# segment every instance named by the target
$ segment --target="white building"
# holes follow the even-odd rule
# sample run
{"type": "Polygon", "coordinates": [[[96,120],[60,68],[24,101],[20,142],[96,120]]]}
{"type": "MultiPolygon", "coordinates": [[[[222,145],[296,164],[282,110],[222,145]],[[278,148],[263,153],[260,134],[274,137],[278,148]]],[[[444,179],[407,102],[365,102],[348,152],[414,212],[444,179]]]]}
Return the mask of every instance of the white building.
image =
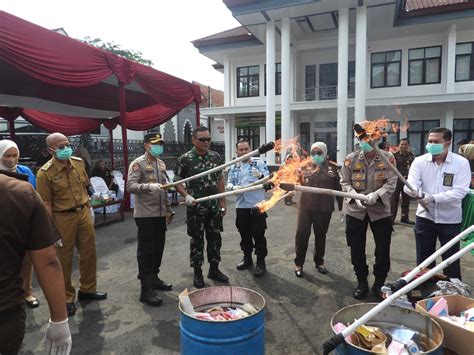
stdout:
{"type": "MultiPolygon", "coordinates": [[[[340,163],[353,146],[352,124],[356,122],[384,117],[402,124],[408,119],[410,126],[408,131],[391,134],[388,138],[393,144],[400,138],[408,136],[415,154],[423,154],[427,131],[432,127],[443,126],[454,130],[453,149],[457,149],[456,142],[463,138],[474,139],[474,2],[467,0],[433,0],[429,2],[418,0],[223,0],[242,26],[192,42],[202,54],[216,61],[214,67],[224,73],[224,107],[203,109],[201,113],[217,121],[223,118],[227,161],[231,158],[237,137],[249,137],[255,146],[277,138],[287,139],[298,135],[306,150],[316,139],[327,142],[331,155],[340,163]]],[[[275,155],[268,155],[268,163],[274,163],[275,155]]]]}

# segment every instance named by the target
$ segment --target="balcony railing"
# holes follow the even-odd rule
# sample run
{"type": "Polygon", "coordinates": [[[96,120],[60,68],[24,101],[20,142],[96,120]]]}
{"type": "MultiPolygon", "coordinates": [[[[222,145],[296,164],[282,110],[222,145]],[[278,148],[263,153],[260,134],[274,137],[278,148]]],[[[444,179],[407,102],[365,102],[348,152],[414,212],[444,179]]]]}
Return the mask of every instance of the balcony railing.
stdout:
{"type": "MultiPolygon", "coordinates": [[[[338,85],[334,86],[326,86],[312,87],[306,88],[304,92],[299,91],[295,91],[295,102],[310,101],[335,100],[337,99],[337,91],[338,85]]],[[[348,87],[348,98],[354,98],[355,94],[355,85],[351,83],[348,87]]]]}

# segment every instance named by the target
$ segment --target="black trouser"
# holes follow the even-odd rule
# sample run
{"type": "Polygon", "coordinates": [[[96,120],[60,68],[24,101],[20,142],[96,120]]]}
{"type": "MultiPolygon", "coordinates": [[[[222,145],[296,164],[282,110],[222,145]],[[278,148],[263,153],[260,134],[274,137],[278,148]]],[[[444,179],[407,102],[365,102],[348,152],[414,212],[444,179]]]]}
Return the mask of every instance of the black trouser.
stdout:
{"type": "Polygon", "coordinates": [[[5,355],[13,355],[19,353],[25,333],[25,322],[26,316],[23,305],[22,305],[0,312],[0,354],[5,355]]]}
{"type": "Polygon", "coordinates": [[[267,242],[265,236],[265,231],[267,227],[266,222],[267,214],[265,213],[252,212],[252,209],[248,208],[236,208],[236,226],[241,236],[241,241],[240,246],[245,256],[251,256],[252,252],[255,246],[255,253],[257,256],[257,260],[263,261],[267,255],[267,242]]]}
{"type": "Polygon", "coordinates": [[[398,210],[399,201],[400,197],[400,193],[402,194],[401,213],[401,217],[405,217],[408,218],[409,214],[409,212],[410,196],[406,194],[403,190],[404,185],[399,179],[397,182],[396,188],[391,198],[391,208],[392,220],[394,223],[398,210]]]}
{"type": "MultiPolygon", "coordinates": [[[[416,242],[416,247],[417,263],[418,265],[436,251],[436,244],[438,238],[441,246],[442,246],[449,242],[450,240],[461,232],[461,224],[445,224],[435,223],[431,220],[419,217],[416,217],[415,227],[414,227],[416,242]]],[[[460,260],[457,260],[443,270],[443,273],[450,278],[457,278],[461,279],[460,260]]],[[[445,260],[460,250],[460,242],[457,242],[442,255],[442,260],[445,260]]],[[[433,262],[427,267],[432,268],[436,265],[436,262],[433,262]]]]}
{"type": "Polygon", "coordinates": [[[351,259],[358,281],[366,281],[369,269],[367,265],[365,252],[367,227],[369,223],[374,236],[375,246],[375,263],[373,269],[373,273],[378,281],[384,282],[390,268],[390,249],[392,229],[392,221],[391,217],[382,218],[376,221],[370,221],[368,215],[365,216],[364,220],[360,220],[348,215],[346,217],[346,236],[348,244],[351,249],[351,259]]]}
{"type": "Polygon", "coordinates": [[[326,234],[330,223],[332,212],[315,212],[301,209],[298,211],[297,228],[295,239],[295,245],[296,257],[294,261],[296,266],[302,267],[304,265],[309,239],[311,232],[311,227],[312,225],[315,237],[315,247],[313,253],[313,258],[316,265],[323,265],[324,261],[326,234]]]}
{"type": "Polygon", "coordinates": [[[134,218],[138,229],[137,259],[138,263],[139,275],[143,288],[149,288],[151,280],[153,280],[159,272],[160,269],[165,242],[166,222],[166,217],[148,217],[144,218],[134,218]]]}

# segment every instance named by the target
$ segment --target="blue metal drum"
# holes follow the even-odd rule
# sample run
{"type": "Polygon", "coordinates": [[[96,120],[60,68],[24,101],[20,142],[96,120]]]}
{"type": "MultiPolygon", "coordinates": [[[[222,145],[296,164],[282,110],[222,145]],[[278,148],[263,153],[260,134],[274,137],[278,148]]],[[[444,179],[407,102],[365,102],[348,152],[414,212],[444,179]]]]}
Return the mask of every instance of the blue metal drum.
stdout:
{"type": "Polygon", "coordinates": [[[264,336],[264,328],[265,324],[264,313],[265,301],[262,295],[249,289],[231,286],[211,287],[201,289],[188,293],[195,311],[203,311],[215,306],[234,307],[249,303],[259,311],[249,317],[228,321],[212,321],[196,319],[184,313],[180,305],[181,316],[180,321],[181,353],[185,355],[198,354],[242,354],[263,355],[265,351],[264,336]]]}
{"type": "MultiPolygon", "coordinates": [[[[442,328],[432,319],[414,310],[392,305],[390,305],[375,316],[369,321],[365,323],[365,325],[383,328],[390,328],[403,325],[404,326],[425,334],[428,333],[432,349],[428,352],[422,352],[422,354],[443,355],[443,348],[442,346],[444,335],[442,328]]],[[[378,304],[374,303],[368,303],[366,304],[356,304],[341,309],[335,313],[331,320],[331,329],[334,329],[334,325],[340,322],[346,325],[361,317],[378,304]]],[[[373,354],[372,352],[348,343],[344,341],[341,345],[336,348],[335,353],[339,355],[362,355],[373,354]]]]}

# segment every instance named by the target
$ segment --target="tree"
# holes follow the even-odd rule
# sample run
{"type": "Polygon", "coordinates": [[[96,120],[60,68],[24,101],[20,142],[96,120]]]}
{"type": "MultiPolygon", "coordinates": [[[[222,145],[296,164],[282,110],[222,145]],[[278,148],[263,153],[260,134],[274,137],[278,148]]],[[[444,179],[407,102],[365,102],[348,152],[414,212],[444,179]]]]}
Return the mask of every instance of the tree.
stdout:
{"type": "Polygon", "coordinates": [[[87,37],[82,41],[95,47],[103,49],[108,51],[114,54],[131,60],[145,65],[151,66],[154,64],[151,60],[143,58],[141,52],[139,51],[124,49],[119,45],[112,42],[105,42],[99,38],[92,39],[89,37],[87,37]]]}

